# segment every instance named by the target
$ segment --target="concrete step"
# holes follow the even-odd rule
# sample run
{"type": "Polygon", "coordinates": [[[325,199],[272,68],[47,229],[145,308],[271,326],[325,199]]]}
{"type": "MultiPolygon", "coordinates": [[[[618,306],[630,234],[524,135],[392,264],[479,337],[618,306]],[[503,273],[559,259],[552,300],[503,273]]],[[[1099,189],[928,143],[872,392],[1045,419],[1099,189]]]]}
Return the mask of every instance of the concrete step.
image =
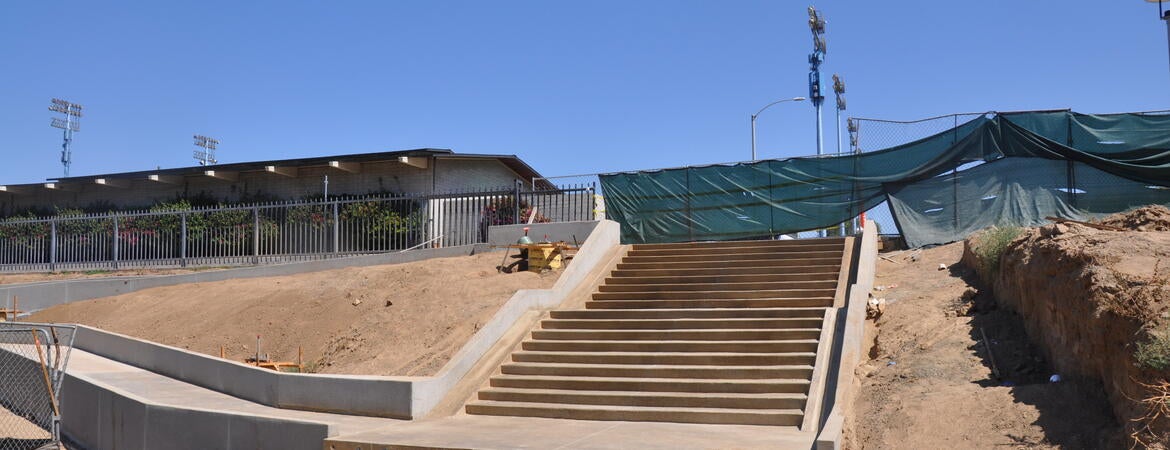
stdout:
{"type": "Polygon", "coordinates": [[[711,319],[734,318],[814,318],[819,321],[823,319],[825,312],[825,307],[775,307],[773,308],[742,308],[738,309],[720,308],[694,308],[678,309],[662,308],[640,309],[595,309],[573,310],[555,310],[550,312],[550,318],[556,319],[596,320],[601,319],[711,319]]]}
{"type": "Polygon", "coordinates": [[[796,329],[711,329],[689,330],[534,330],[531,334],[532,340],[605,341],[611,340],[618,341],[758,341],[773,340],[818,339],[821,331],[819,328],[800,328],[796,329]]]}
{"type": "Polygon", "coordinates": [[[786,248],[813,246],[832,244],[843,246],[846,238],[836,237],[832,238],[824,238],[789,240],[760,240],[738,241],[717,241],[682,243],[658,244],[634,244],[631,250],[654,250],[677,249],[704,248],[737,247],[752,246],[786,248]]]}
{"type": "Polygon", "coordinates": [[[781,247],[777,246],[744,245],[713,247],[696,247],[672,249],[644,249],[632,248],[626,256],[673,256],[704,255],[713,253],[734,254],[775,253],[781,252],[790,253],[833,251],[840,253],[843,249],[842,243],[823,243],[819,244],[781,247]]]}
{"type": "Polygon", "coordinates": [[[741,265],[737,267],[711,265],[704,267],[648,267],[620,269],[620,264],[617,270],[611,272],[611,277],[618,278],[630,277],[695,276],[757,275],[793,275],[831,272],[832,273],[839,273],[840,267],[840,260],[829,263],[805,265],[767,266],[758,264],[746,266],[741,265]]]}
{"type": "Polygon", "coordinates": [[[512,360],[516,362],[609,364],[622,364],[689,365],[755,366],[766,365],[810,365],[815,362],[816,352],[764,353],[744,353],[656,352],[568,352],[546,351],[517,351],[512,354],[512,360]]]}
{"type": "Polygon", "coordinates": [[[587,364],[557,363],[508,363],[501,366],[501,372],[506,375],[526,375],[623,378],[676,378],[701,379],[810,379],[813,369],[811,365],[749,366],[724,367],[720,366],[678,366],[587,364]]]}
{"type": "Polygon", "coordinates": [[[679,392],[700,393],[794,393],[807,394],[810,383],[807,379],[737,380],[715,379],[638,378],[614,378],[524,375],[500,375],[491,377],[489,383],[491,387],[500,387],[530,389],[546,389],[604,391],[679,392]]]}
{"type": "Polygon", "coordinates": [[[614,300],[592,301],[586,303],[586,309],[632,309],[665,308],[675,309],[684,308],[766,308],[789,307],[830,307],[833,303],[833,297],[813,297],[809,298],[771,298],[749,299],[692,299],[670,300],[614,300]]]}
{"type": "Polygon", "coordinates": [[[835,265],[839,267],[841,261],[839,257],[759,260],[724,259],[709,261],[679,261],[671,259],[653,262],[626,262],[617,263],[617,270],[636,270],[669,269],[673,270],[682,269],[704,269],[721,268],[725,269],[794,267],[835,265]]]}
{"type": "Polygon", "coordinates": [[[554,418],[581,420],[631,421],[756,425],[785,426],[799,426],[803,420],[803,412],[799,410],[744,409],[642,407],[598,405],[583,405],[482,401],[469,402],[466,409],[469,414],[554,418]]]}
{"type": "Polygon", "coordinates": [[[834,258],[840,259],[843,251],[839,249],[834,251],[798,252],[774,252],[752,253],[712,253],[693,255],[675,255],[659,256],[627,255],[623,258],[623,262],[630,263],[676,262],[715,262],[719,263],[736,261],[740,262],[753,261],[783,261],[834,258]]]}
{"type": "Polygon", "coordinates": [[[621,391],[583,391],[544,389],[489,388],[478,393],[479,400],[542,403],[563,403],[583,405],[599,405],[656,407],[763,409],[784,409],[803,410],[807,401],[807,396],[798,393],[748,394],[727,393],[721,394],[702,394],[662,392],[652,393],[621,391]]]}
{"type": "Polygon", "coordinates": [[[727,318],[705,319],[548,319],[541,321],[541,328],[547,330],[559,329],[570,330],[653,330],[710,329],[819,328],[822,324],[822,318],[818,317],[798,318],[727,318]]]}
{"type": "Polygon", "coordinates": [[[600,292],[592,294],[592,299],[596,301],[623,300],[676,300],[699,299],[743,299],[766,298],[802,298],[833,297],[836,292],[836,288],[823,288],[821,289],[787,289],[775,290],[695,291],[668,291],[646,292],[600,292]]]}
{"type": "Polygon", "coordinates": [[[572,352],[572,351],[589,352],[701,352],[766,353],[817,352],[818,340],[812,339],[801,339],[799,340],[766,340],[705,342],[687,341],[644,341],[584,340],[575,341],[565,340],[527,340],[521,343],[521,349],[529,351],[572,352]]]}
{"type": "Polygon", "coordinates": [[[817,273],[766,274],[744,275],[733,274],[725,275],[690,275],[672,276],[668,275],[652,276],[614,276],[606,278],[604,286],[609,286],[633,284],[649,285],[670,284],[681,284],[688,285],[692,284],[745,283],[801,282],[824,281],[837,282],[840,271],[834,270],[826,270],[825,272],[817,273]]]}
{"type": "Polygon", "coordinates": [[[837,278],[827,280],[813,281],[809,280],[789,281],[751,282],[693,283],[673,283],[655,284],[651,283],[637,284],[604,284],[599,287],[599,292],[670,292],[693,291],[758,291],[796,289],[828,289],[835,290],[837,285],[837,278]]]}

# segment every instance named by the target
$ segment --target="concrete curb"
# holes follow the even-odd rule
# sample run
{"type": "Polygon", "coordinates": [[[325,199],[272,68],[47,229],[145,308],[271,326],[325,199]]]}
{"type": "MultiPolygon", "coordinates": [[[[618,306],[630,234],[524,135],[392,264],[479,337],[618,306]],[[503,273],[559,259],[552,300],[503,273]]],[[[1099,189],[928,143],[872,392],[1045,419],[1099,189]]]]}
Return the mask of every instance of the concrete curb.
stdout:
{"type": "Polygon", "coordinates": [[[397,377],[297,374],[275,372],[80,325],[75,347],[97,355],[155,372],[182,381],[272,407],[407,419],[422,417],[441,401],[446,394],[526,311],[549,309],[557,306],[605,260],[609,250],[619,244],[619,226],[615,221],[599,222],[575,258],[550,290],[520,290],[453,356],[437,375],[430,377],[397,377]]]}

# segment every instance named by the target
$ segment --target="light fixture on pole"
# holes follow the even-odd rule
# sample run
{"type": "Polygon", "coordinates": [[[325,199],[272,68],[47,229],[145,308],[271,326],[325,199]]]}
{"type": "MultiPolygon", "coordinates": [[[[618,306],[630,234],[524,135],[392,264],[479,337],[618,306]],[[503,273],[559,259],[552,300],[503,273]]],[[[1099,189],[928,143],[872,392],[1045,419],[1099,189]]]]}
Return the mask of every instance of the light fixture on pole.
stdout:
{"type": "Polygon", "coordinates": [[[751,115],[751,161],[756,161],[756,120],[759,114],[773,105],[780,103],[792,101],[802,101],[806,99],[805,97],[794,97],[789,99],[783,99],[772,102],[759,109],[756,113],[751,115]]]}
{"type": "Polygon", "coordinates": [[[220,142],[216,139],[207,136],[199,135],[194,135],[194,145],[203,148],[203,150],[195,150],[193,156],[199,163],[199,164],[204,166],[218,163],[218,162],[215,156],[215,150],[220,142]]]}
{"type": "Polygon", "coordinates": [[[64,168],[64,177],[69,177],[69,173],[71,162],[71,143],[73,133],[79,131],[79,120],[82,115],[82,105],[55,98],[52,98],[48,110],[64,114],[64,119],[60,118],[52,118],[51,126],[63,130],[63,136],[64,140],[62,148],[61,161],[64,168]]]}
{"type": "Polygon", "coordinates": [[[827,50],[827,46],[824,36],[826,22],[820,14],[814,7],[810,6],[808,10],[809,19],[808,23],[812,34],[814,47],[813,52],[807,57],[810,65],[809,82],[809,96],[816,111],[817,155],[823,154],[823,138],[821,110],[824,99],[822,93],[819,66],[824,60],[827,50]]]}
{"type": "Polygon", "coordinates": [[[846,102],[843,95],[845,92],[845,84],[841,78],[836,74],[832,75],[833,83],[833,89],[836,95],[836,118],[837,150],[837,154],[841,154],[842,150],[841,146],[842,142],[841,127],[841,111],[846,110],[846,102]]]}
{"type": "Polygon", "coordinates": [[[1162,3],[1170,0],[1146,0],[1147,2],[1158,3],[1159,9],[1159,18],[1166,22],[1167,26],[1168,44],[1170,44],[1170,12],[1163,9],[1162,3]]]}

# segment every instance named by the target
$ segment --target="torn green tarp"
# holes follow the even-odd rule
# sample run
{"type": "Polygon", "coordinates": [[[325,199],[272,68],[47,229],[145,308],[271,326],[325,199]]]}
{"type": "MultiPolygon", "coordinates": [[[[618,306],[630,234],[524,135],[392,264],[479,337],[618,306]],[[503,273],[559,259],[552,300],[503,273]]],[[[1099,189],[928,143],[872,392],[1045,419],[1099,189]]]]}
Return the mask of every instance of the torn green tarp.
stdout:
{"type": "MultiPolygon", "coordinates": [[[[1170,117],[1137,114],[1091,115],[1052,111],[981,116],[955,128],[903,145],[865,154],[818,158],[798,158],[747,163],[601,175],[608,216],[622,224],[622,241],[628,243],[669,242],[728,239],[766,236],[833,226],[875,206],[896,192],[912,192],[916,182],[934,186],[936,177],[971,162],[1015,158],[1034,158],[1079,163],[1123,179],[1139,182],[1125,189],[1145,189],[1143,184],[1170,185],[1170,117]],[[1087,149],[1073,148],[1075,143],[1082,143],[1087,149]]],[[[1042,179],[1013,184],[1003,180],[968,186],[962,189],[983,189],[981,197],[992,195],[1014,199],[1009,208],[984,210],[965,206],[959,213],[991,215],[993,223],[1030,220],[1023,210],[1052,211],[1056,214],[1090,214],[1110,207],[1098,201],[1092,210],[1081,204],[1076,211],[1047,201],[1048,191],[1028,190],[1034,181],[1075,191],[1075,171],[1067,163],[1064,171],[1047,168],[1042,179]]],[[[937,240],[964,230],[966,225],[953,225],[949,231],[928,217],[911,217],[921,208],[903,207],[894,211],[901,233],[919,244],[948,242],[937,240]]]]}
{"type": "Polygon", "coordinates": [[[1081,163],[1039,158],[1012,157],[995,161],[969,169],[901,186],[888,186],[890,208],[900,229],[913,231],[903,233],[908,245],[914,247],[960,240],[978,230],[992,226],[1034,226],[1047,223],[1046,217],[1054,216],[1076,220],[1084,220],[1149,204],[1170,205],[1170,191],[1115,176],[1081,163]],[[1069,190],[1066,180],[1071,172],[1077,180],[1077,188],[1069,190]]]}

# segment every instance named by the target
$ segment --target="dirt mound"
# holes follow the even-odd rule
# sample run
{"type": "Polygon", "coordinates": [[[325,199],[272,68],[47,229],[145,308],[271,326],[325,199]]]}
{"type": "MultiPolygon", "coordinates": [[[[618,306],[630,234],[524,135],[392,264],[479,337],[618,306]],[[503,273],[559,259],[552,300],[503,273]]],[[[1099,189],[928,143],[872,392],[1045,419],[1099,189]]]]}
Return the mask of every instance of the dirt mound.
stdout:
{"type": "Polygon", "coordinates": [[[1100,223],[1106,225],[1123,228],[1136,231],[1170,231],[1170,209],[1164,206],[1158,205],[1145,206],[1128,212],[1113,215],[1103,218],[1100,223]]]}
{"type": "Polygon", "coordinates": [[[548,288],[554,284],[558,273],[532,273],[498,274],[494,268],[500,261],[500,252],[465,257],[441,258],[403,264],[348,268],[280,277],[241,279],[155,288],[118,296],[56,306],[32,315],[30,321],[80,323],[218,357],[222,344],[229,359],[241,360],[256,353],[256,335],[262,336],[261,351],[279,360],[296,360],[298,345],[304,348],[305,361],[320,373],[423,376],[434,374],[519,288],[548,288]]]}
{"type": "Polygon", "coordinates": [[[873,295],[887,300],[885,312],[866,332],[874,337],[869,361],[857,370],[859,388],[848,416],[846,448],[872,449],[999,448],[1110,448],[1118,428],[1108,413],[1109,407],[1098,386],[1064,382],[1049,383],[1052,372],[1047,361],[1031,343],[1017,315],[997,307],[988,290],[976,287],[974,272],[960,264],[964,244],[958,243],[934,248],[883,254],[878,263],[873,295]]]}
{"type": "MultiPolygon", "coordinates": [[[[1148,207],[1108,218],[1104,223],[1145,232],[1101,230],[1077,224],[1054,224],[1027,230],[1007,247],[999,261],[1000,271],[983,276],[993,280],[995,293],[1001,305],[1020,314],[1028,334],[1041,348],[1056,372],[1067,378],[1101,383],[1117,418],[1132,435],[1146,426],[1140,419],[1150,411],[1139,401],[1153,394],[1144,384],[1165,380],[1165,375],[1146,368],[1133,358],[1138,343],[1149,340],[1170,316],[1170,286],[1167,282],[1170,269],[1165,262],[1170,256],[1170,233],[1155,231],[1170,215],[1170,211],[1160,207],[1148,207]]],[[[1165,436],[1156,436],[1170,430],[1166,423],[1157,423],[1154,432],[1138,435],[1149,444],[1165,447],[1165,436]]]]}

